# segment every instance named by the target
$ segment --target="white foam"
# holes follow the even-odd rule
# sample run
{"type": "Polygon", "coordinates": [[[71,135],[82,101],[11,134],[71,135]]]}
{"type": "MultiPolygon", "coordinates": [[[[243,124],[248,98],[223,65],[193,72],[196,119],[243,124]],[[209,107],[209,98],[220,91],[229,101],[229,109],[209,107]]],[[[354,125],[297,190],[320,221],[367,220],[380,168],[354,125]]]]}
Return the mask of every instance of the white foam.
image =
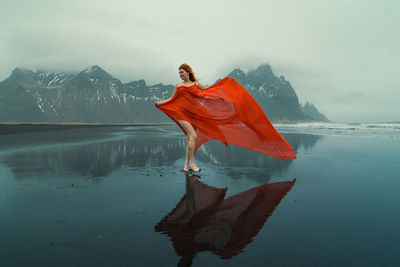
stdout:
{"type": "Polygon", "coordinates": [[[349,136],[370,137],[385,138],[396,139],[400,139],[400,123],[348,123],[350,124],[342,123],[336,123],[314,122],[309,122],[305,123],[298,123],[288,124],[278,123],[274,124],[278,131],[282,132],[295,133],[300,133],[324,135],[338,135],[349,136]]]}

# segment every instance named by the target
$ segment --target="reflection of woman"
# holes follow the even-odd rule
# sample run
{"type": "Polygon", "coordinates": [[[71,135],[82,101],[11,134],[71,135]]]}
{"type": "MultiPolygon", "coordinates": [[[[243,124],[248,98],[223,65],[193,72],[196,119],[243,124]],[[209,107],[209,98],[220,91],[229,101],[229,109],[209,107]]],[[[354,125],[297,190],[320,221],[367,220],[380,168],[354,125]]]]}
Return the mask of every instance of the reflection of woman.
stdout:
{"type": "Polygon", "coordinates": [[[177,266],[190,266],[196,254],[201,251],[194,242],[196,229],[198,229],[207,224],[208,216],[214,214],[218,206],[218,204],[222,202],[226,192],[226,188],[218,188],[212,187],[198,181],[199,175],[189,175],[185,172],[186,180],[186,193],[173,211],[154,227],[157,232],[164,232],[172,238],[174,248],[176,252],[181,258],[177,266]]]}
{"type": "Polygon", "coordinates": [[[155,230],[164,233],[170,237],[174,247],[176,254],[182,257],[180,263],[190,264],[195,255],[202,251],[210,251],[224,259],[230,258],[240,253],[252,240],[257,234],[280,201],[290,190],[296,181],[284,182],[263,185],[224,199],[227,188],[216,188],[205,184],[198,181],[197,176],[190,176],[186,174],[186,194],[172,211],[166,216],[156,225],[155,230]]]}
{"type": "Polygon", "coordinates": [[[226,77],[208,88],[197,81],[190,66],[186,64],[182,64],[179,68],[179,73],[183,82],[177,84],[171,98],[166,100],[155,103],[154,105],[176,122],[179,127],[183,130],[186,136],[186,159],[183,171],[189,171],[188,166],[195,172],[200,170],[195,163],[194,154],[199,147],[206,142],[213,139],[219,140],[228,146],[228,143],[245,147],[273,157],[284,159],[293,159],[297,156],[288,142],[278,133],[253,97],[238,83],[232,78],[226,77]]]}

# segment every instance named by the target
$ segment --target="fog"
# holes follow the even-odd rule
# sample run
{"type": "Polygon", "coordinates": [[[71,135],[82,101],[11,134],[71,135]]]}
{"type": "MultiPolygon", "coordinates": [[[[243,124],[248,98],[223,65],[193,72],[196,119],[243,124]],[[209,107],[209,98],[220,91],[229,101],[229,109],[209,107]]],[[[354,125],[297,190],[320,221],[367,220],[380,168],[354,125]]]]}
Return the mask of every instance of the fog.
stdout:
{"type": "Polygon", "coordinates": [[[399,90],[400,35],[397,28],[400,23],[400,4],[396,1],[251,1],[126,1],[122,0],[108,1],[54,1],[2,0],[0,6],[0,80],[6,79],[15,67],[56,71],[79,71],[90,65],[98,65],[123,82],[144,79],[148,85],[159,83],[174,84],[179,81],[178,66],[184,62],[190,64],[202,83],[210,85],[236,68],[248,71],[264,63],[270,64],[276,76],[283,75],[293,86],[302,104],[309,101],[331,120],[342,122],[365,122],[400,121],[399,90]]]}

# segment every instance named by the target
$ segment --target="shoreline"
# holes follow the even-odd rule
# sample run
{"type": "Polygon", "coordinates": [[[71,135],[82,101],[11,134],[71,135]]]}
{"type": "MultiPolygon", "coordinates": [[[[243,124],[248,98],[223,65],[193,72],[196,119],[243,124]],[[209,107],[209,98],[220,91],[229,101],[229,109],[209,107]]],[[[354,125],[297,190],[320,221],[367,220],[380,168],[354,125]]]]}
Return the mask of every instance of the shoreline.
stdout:
{"type": "MultiPolygon", "coordinates": [[[[145,126],[150,125],[148,126],[159,125],[173,125],[177,124],[173,122],[169,122],[151,123],[153,122],[145,123],[109,123],[111,124],[103,123],[89,123],[75,122],[53,123],[49,123],[41,122],[37,123],[33,122],[0,122],[0,126],[26,125],[55,125],[70,126],[68,125],[75,126],[128,126],[145,126]]],[[[316,122],[320,123],[320,121],[292,121],[283,120],[279,121],[271,121],[271,123],[276,124],[293,124],[309,122],[316,122]]]]}
{"type": "Polygon", "coordinates": [[[81,123],[77,122],[65,123],[19,123],[1,123],[0,121],[0,126],[5,126],[24,125],[46,125],[71,126],[75,126],[79,125],[80,126],[136,126],[155,125],[169,125],[176,124],[172,122],[170,123],[131,123],[111,124],[91,123],[81,123]]]}
{"type": "Polygon", "coordinates": [[[75,123],[59,124],[37,123],[10,123],[6,124],[0,123],[0,136],[3,135],[21,134],[28,133],[40,132],[53,131],[57,131],[88,128],[99,127],[110,127],[133,126],[161,126],[174,125],[174,123],[162,123],[146,124],[142,123],[134,124],[85,124],[79,123],[81,124],[75,123]]]}

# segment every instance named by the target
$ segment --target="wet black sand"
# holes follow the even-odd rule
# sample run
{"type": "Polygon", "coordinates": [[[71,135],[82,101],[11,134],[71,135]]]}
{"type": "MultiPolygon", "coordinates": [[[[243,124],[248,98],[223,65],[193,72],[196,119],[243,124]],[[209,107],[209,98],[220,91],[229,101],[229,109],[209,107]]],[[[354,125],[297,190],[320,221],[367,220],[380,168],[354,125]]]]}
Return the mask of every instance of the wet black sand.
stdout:
{"type": "MultiPolygon", "coordinates": [[[[400,259],[398,255],[400,212],[398,208],[400,182],[399,141],[367,138],[321,136],[305,134],[282,134],[295,149],[298,157],[292,161],[280,160],[243,148],[232,146],[227,147],[217,141],[208,142],[196,154],[197,163],[202,169],[200,182],[212,190],[226,188],[225,200],[263,185],[296,180],[290,191],[281,199],[264,224],[236,255],[224,260],[203,244],[205,240],[214,244],[226,244],[218,237],[216,243],[199,234],[194,240],[190,231],[179,242],[156,230],[156,225],[175,208],[185,195],[192,192],[183,173],[179,172],[184,162],[185,138],[179,127],[173,126],[137,126],[80,127],[66,130],[30,131],[26,133],[0,135],[0,266],[175,266],[182,258],[182,248],[191,248],[197,251],[192,260],[193,266],[396,266],[400,259]]],[[[195,219],[202,225],[190,229],[207,229],[207,237],[235,236],[236,243],[243,241],[242,229],[254,229],[247,225],[231,231],[235,235],[225,235],[230,228],[209,228],[224,224],[216,224],[212,217],[219,218],[216,213],[195,219]]],[[[244,201],[235,204],[234,208],[242,208],[241,218],[257,215],[251,206],[239,207],[244,201]]],[[[260,203],[267,195],[251,203],[260,203]]]]}

